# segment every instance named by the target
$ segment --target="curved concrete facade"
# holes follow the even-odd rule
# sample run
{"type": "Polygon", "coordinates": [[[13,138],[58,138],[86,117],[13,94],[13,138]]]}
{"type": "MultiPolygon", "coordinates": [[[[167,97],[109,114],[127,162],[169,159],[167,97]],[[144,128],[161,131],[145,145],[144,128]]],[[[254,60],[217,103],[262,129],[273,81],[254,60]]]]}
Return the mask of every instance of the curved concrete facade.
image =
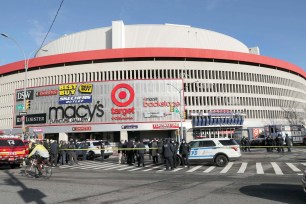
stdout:
{"type": "MultiPolygon", "coordinates": [[[[38,57],[30,60],[28,75],[28,87],[33,87],[60,84],[96,81],[106,81],[140,79],[146,80],[157,79],[182,79],[184,83],[184,103],[187,116],[183,124],[187,134],[190,138],[196,134],[233,137],[235,132],[253,128],[261,128],[265,125],[280,124],[291,124],[288,114],[292,113],[298,116],[299,122],[305,122],[306,96],[306,74],[304,70],[290,63],[276,59],[248,53],[248,48],[239,41],[225,35],[195,28],[169,25],[147,25],[125,26],[120,22],[113,22],[112,27],[96,29],[72,34],[54,41],[45,46],[44,49],[48,49],[47,56],[45,52],[38,53],[38,57]],[[214,113],[231,113],[240,119],[240,123],[228,123],[224,122],[208,123],[203,122],[214,113]],[[199,40],[191,46],[188,40],[188,30],[193,33],[198,32],[193,38],[199,40]],[[184,40],[178,40],[180,35],[184,40]],[[176,40],[173,36],[177,36],[176,40]]],[[[15,89],[23,89],[23,61],[0,66],[0,130],[20,132],[20,128],[13,126],[15,111],[14,103],[15,97],[15,89]]],[[[94,124],[100,127],[101,132],[120,131],[121,136],[127,133],[122,130],[117,129],[111,124],[94,124]]],[[[45,126],[45,133],[64,133],[68,130],[45,126]]],[[[148,126],[143,126],[143,131],[153,130],[148,126]]],[[[35,128],[34,124],[31,128],[35,128]]]]}

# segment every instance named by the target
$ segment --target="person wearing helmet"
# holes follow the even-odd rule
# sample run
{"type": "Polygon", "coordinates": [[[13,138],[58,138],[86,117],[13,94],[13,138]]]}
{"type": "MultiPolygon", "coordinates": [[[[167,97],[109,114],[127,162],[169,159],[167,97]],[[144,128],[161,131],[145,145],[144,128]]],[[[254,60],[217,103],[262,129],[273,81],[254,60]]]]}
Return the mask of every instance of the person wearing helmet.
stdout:
{"type": "Polygon", "coordinates": [[[32,146],[34,146],[34,149],[31,152],[28,156],[28,158],[32,157],[34,155],[38,155],[37,161],[37,165],[38,169],[40,172],[41,174],[41,171],[42,165],[40,165],[44,160],[47,161],[48,161],[50,156],[48,151],[43,145],[35,143],[33,144],[32,142],[32,146]]]}

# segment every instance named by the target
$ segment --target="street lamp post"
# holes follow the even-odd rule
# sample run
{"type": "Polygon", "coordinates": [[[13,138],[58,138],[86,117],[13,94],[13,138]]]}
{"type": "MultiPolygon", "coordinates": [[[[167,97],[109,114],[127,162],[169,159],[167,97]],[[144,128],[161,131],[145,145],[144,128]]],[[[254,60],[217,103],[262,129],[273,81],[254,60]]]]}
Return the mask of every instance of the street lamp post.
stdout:
{"type": "MultiPolygon", "coordinates": [[[[11,40],[14,42],[22,53],[24,58],[24,68],[25,72],[24,79],[23,104],[23,110],[25,113],[26,109],[26,99],[27,81],[28,75],[27,77],[28,67],[31,55],[36,51],[37,53],[37,50],[32,51],[26,59],[26,55],[24,50],[20,45],[17,40],[16,40],[8,35],[4,33],[1,33],[1,37],[2,36],[11,40]]],[[[24,140],[26,126],[25,125],[25,116],[22,116],[22,132],[23,130],[22,139],[24,140]]],[[[46,51],[48,50],[43,50],[43,49],[41,50],[46,51]]],[[[40,50],[39,48],[38,50],[40,50]]]]}
{"type": "Polygon", "coordinates": [[[183,88],[179,89],[173,85],[168,83],[166,84],[170,86],[171,86],[178,91],[180,98],[180,110],[179,108],[180,116],[180,135],[179,140],[181,141],[183,138],[182,139],[183,135],[183,129],[182,114],[182,94],[183,88]]]}
{"type": "MultiPolygon", "coordinates": [[[[26,97],[27,81],[27,74],[28,66],[27,68],[28,62],[26,58],[25,52],[24,50],[17,41],[13,38],[4,33],[1,33],[1,37],[2,36],[11,40],[15,43],[22,53],[24,58],[24,66],[25,72],[24,81],[24,85],[23,102],[23,111],[25,111],[26,107],[26,97]]],[[[22,138],[24,141],[25,129],[25,116],[22,116],[22,132],[23,130],[22,138]]]]}

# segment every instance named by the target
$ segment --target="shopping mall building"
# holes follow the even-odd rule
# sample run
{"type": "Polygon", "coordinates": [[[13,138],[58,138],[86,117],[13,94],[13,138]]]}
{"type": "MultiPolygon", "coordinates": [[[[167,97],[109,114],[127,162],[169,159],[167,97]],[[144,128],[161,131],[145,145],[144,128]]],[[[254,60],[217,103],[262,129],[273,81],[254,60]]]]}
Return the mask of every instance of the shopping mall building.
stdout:
{"type": "MultiPolygon", "coordinates": [[[[81,138],[107,139],[114,142],[130,138],[150,139],[156,137],[174,137],[179,133],[178,129],[182,126],[183,135],[189,140],[196,137],[239,137],[246,135],[252,138],[258,135],[265,125],[274,124],[289,124],[291,115],[304,122],[306,105],[306,74],[303,69],[293,64],[277,59],[260,55],[259,48],[249,48],[238,40],[223,34],[190,26],[169,24],[161,25],[126,25],[121,21],[113,21],[111,26],[65,35],[49,43],[37,52],[36,56],[28,61],[26,92],[26,103],[31,107],[24,112],[24,85],[25,75],[24,60],[0,66],[0,132],[7,134],[17,134],[22,132],[22,115],[26,114],[24,122],[30,135],[42,135],[46,138],[61,139],[66,140],[70,137],[81,138]]],[[[4,38],[5,43],[14,43],[4,38]]]]}

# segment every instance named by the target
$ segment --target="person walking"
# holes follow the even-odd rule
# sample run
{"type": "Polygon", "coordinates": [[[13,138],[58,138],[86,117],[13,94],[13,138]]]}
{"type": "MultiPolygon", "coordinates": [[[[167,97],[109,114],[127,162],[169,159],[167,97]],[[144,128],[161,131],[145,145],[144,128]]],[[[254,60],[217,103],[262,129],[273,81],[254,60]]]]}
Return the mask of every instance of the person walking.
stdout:
{"type": "Polygon", "coordinates": [[[172,171],[173,169],[173,154],[174,150],[173,146],[169,141],[169,139],[166,139],[165,143],[163,145],[163,155],[166,162],[166,171],[170,170],[169,169],[169,164],[171,168],[172,171]]]}
{"type": "Polygon", "coordinates": [[[105,146],[103,142],[101,140],[101,150],[100,148],[101,152],[100,150],[101,156],[101,162],[105,161],[104,160],[105,146]]]}
{"type": "Polygon", "coordinates": [[[145,149],[146,151],[145,146],[143,143],[144,142],[138,141],[137,146],[136,144],[137,159],[138,163],[138,167],[140,167],[141,164],[144,168],[144,165],[145,167],[144,160],[145,149]]]}
{"type": "Polygon", "coordinates": [[[53,166],[57,167],[58,153],[58,148],[59,148],[56,140],[53,140],[50,146],[50,150],[51,162],[51,166],[55,165],[53,166]]]}
{"type": "Polygon", "coordinates": [[[118,163],[121,164],[122,163],[123,153],[123,148],[122,150],[123,146],[123,140],[121,140],[118,144],[118,151],[117,149],[118,153],[118,163]]]}
{"type": "Polygon", "coordinates": [[[179,145],[176,141],[172,139],[171,142],[171,143],[173,146],[173,167],[176,168],[177,167],[176,162],[177,164],[177,153],[179,146],[179,145]]]}
{"type": "Polygon", "coordinates": [[[288,152],[291,152],[292,141],[290,139],[287,133],[285,137],[285,141],[287,148],[288,152]]]}
{"type": "Polygon", "coordinates": [[[188,145],[184,139],[183,139],[179,149],[179,153],[181,154],[182,158],[183,167],[186,167],[187,164],[188,168],[190,168],[189,158],[190,148],[189,143],[188,145]]]}
{"type": "Polygon", "coordinates": [[[81,149],[82,153],[82,159],[83,161],[87,160],[87,155],[88,147],[89,147],[86,141],[84,140],[82,143],[82,151],[81,149]]]}
{"type": "Polygon", "coordinates": [[[158,144],[155,138],[152,143],[152,154],[153,164],[158,164],[158,144]]]}

